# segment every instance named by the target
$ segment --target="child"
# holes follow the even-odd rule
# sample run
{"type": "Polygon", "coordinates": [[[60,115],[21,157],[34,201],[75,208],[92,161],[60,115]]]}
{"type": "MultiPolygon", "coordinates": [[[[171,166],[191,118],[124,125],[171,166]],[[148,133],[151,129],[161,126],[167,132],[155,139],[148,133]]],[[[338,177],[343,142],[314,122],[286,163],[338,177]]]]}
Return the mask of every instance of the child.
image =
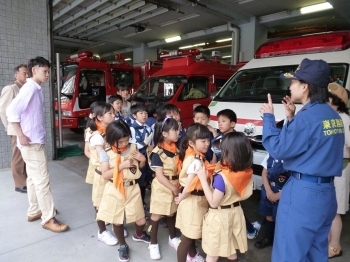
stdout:
{"type": "MultiPolygon", "coordinates": [[[[200,106],[195,107],[193,114],[194,118],[193,117],[194,123],[199,123],[208,127],[208,128],[211,133],[210,137],[210,141],[212,141],[216,136],[217,138],[217,132],[214,128],[209,125],[210,119],[210,111],[208,107],[203,105],[198,105],[200,106]]],[[[211,149],[211,143],[209,149],[205,155],[206,161],[207,159],[210,163],[212,161],[213,157],[213,152],[211,149]]]]}
{"type": "Polygon", "coordinates": [[[206,262],[216,262],[219,257],[227,257],[227,261],[238,262],[236,249],[239,249],[240,253],[245,253],[248,248],[245,226],[245,221],[243,211],[239,203],[251,196],[253,191],[253,182],[251,164],[252,166],[253,152],[250,143],[243,133],[239,132],[234,132],[224,136],[221,146],[222,148],[222,157],[220,163],[214,173],[215,173],[209,186],[208,182],[207,173],[203,165],[197,173],[203,188],[205,196],[209,203],[210,207],[208,212],[203,218],[202,245],[203,250],[207,255],[206,262]]]}
{"type": "Polygon", "coordinates": [[[181,121],[180,112],[179,108],[172,104],[165,104],[162,109],[161,118],[165,118],[166,116],[170,116],[176,120],[179,124],[179,138],[177,144],[178,148],[180,145],[181,141],[184,137],[186,132],[186,130],[183,126],[181,121]]]}
{"type": "MultiPolygon", "coordinates": [[[[93,132],[90,138],[90,159],[93,166],[95,170],[93,183],[92,194],[92,199],[96,212],[98,211],[103,193],[105,185],[108,180],[103,179],[101,175],[101,164],[99,156],[99,152],[103,150],[105,146],[105,134],[106,128],[110,123],[114,121],[114,114],[113,109],[111,105],[104,102],[99,103],[101,104],[96,105],[92,119],[89,125],[90,128],[93,132]]],[[[99,229],[98,234],[98,240],[103,242],[108,245],[116,245],[118,242],[116,238],[106,229],[105,221],[97,220],[97,224],[99,229]]]]}
{"type": "MultiPolygon", "coordinates": [[[[219,111],[217,115],[219,130],[222,133],[212,140],[212,146],[211,148],[214,153],[212,162],[215,163],[220,161],[221,157],[221,151],[220,147],[222,138],[225,134],[227,134],[231,132],[235,132],[235,126],[237,121],[237,117],[235,112],[229,109],[226,109],[219,111]]],[[[245,217],[246,221],[247,235],[248,239],[254,239],[256,238],[261,227],[261,224],[257,221],[256,221],[252,223],[245,217]]]]}
{"type": "Polygon", "coordinates": [[[93,184],[95,169],[91,162],[90,155],[90,138],[93,132],[89,127],[90,123],[94,117],[95,116],[94,111],[95,107],[99,104],[103,103],[104,102],[95,101],[97,102],[93,102],[90,106],[90,114],[88,119],[86,128],[84,134],[84,138],[85,144],[84,149],[84,153],[89,159],[89,163],[85,182],[89,184],[93,184]]]}
{"type": "Polygon", "coordinates": [[[119,120],[126,121],[121,113],[123,103],[123,99],[122,96],[118,95],[113,95],[108,98],[108,104],[109,102],[112,106],[114,110],[115,118],[115,120],[119,120]]]}
{"type": "MultiPolygon", "coordinates": [[[[145,103],[143,99],[138,97],[134,96],[131,101],[131,106],[138,104],[142,104],[145,105],[145,103]]],[[[126,119],[126,123],[130,126],[134,123],[135,119],[130,109],[130,114],[128,115],[126,119]]]]}
{"type": "Polygon", "coordinates": [[[226,109],[222,110],[217,113],[218,123],[220,134],[213,139],[212,142],[212,146],[211,148],[214,154],[213,157],[213,163],[219,162],[221,157],[220,145],[223,134],[224,135],[230,132],[233,132],[237,121],[237,117],[236,114],[233,110],[229,109],[226,109]]]}
{"type": "Polygon", "coordinates": [[[166,117],[165,119],[161,119],[156,123],[155,130],[154,142],[156,146],[150,154],[151,163],[151,167],[156,176],[153,180],[152,185],[150,207],[151,218],[150,221],[150,227],[151,243],[149,247],[151,259],[161,259],[157,237],[159,222],[161,216],[166,216],[166,220],[169,232],[169,237],[168,244],[174,248],[177,249],[179,238],[176,237],[175,222],[175,215],[177,208],[174,198],[178,195],[179,191],[178,182],[178,171],[180,171],[181,162],[180,162],[176,145],[178,138],[178,122],[174,119],[170,117],[166,117]]]}
{"type": "Polygon", "coordinates": [[[125,241],[123,222],[130,223],[135,222],[135,231],[132,237],[134,241],[149,243],[151,238],[144,230],[144,226],[146,222],[140,193],[140,189],[136,181],[141,175],[139,168],[145,165],[146,160],[144,156],[138,152],[135,145],[129,143],[131,133],[129,128],[125,122],[119,120],[109,124],[106,130],[106,142],[112,146],[100,151],[100,156],[102,168],[102,177],[108,181],[104,190],[97,218],[113,224],[113,229],[120,243],[119,254],[119,261],[129,261],[129,247],[125,241]]]}
{"type": "Polygon", "coordinates": [[[194,240],[202,238],[202,224],[203,218],[209,207],[200,183],[196,175],[198,168],[205,165],[206,169],[212,173],[214,168],[208,161],[204,161],[204,155],[207,151],[209,147],[210,130],[206,126],[196,123],[190,125],[184,138],[181,144],[180,155],[180,160],[183,161],[183,166],[179,175],[180,184],[183,188],[182,192],[176,200],[179,205],[178,207],[176,219],[176,227],[180,229],[181,233],[181,241],[177,250],[177,256],[178,262],[203,262],[204,258],[197,253],[194,240]]]}
{"type": "Polygon", "coordinates": [[[116,88],[117,88],[117,94],[121,96],[123,100],[121,111],[121,114],[124,118],[125,119],[129,116],[131,112],[130,110],[131,104],[128,100],[130,95],[129,94],[128,90],[125,84],[121,83],[119,84],[118,84],[116,88]]]}
{"type": "MultiPolygon", "coordinates": [[[[131,108],[132,115],[135,119],[134,123],[130,125],[131,132],[130,143],[136,144],[138,150],[147,158],[147,152],[150,145],[153,139],[153,133],[150,127],[147,126],[146,123],[148,117],[146,105],[142,104],[134,104],[131,108]]],[[[140,186],[142,199],[146,211],[148,211],[148,208],[145,202],[145,196],[147,184],[152,178],[152,171],[149,166],[146,160],[146,164],[141,170],[142,175],[138,181],[140,186]]]]}

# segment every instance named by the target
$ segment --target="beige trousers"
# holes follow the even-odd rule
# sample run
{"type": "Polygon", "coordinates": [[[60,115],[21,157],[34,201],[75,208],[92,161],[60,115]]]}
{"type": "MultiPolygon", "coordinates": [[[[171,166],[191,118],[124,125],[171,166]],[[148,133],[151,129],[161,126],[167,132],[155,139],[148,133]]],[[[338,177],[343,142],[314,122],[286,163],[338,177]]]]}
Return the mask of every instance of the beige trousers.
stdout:
{"type": "Polygon", "coordinates": [[[20,149],[22,154],[23,160],[25,161],[28,178],[27,179],[27,191],[29,203],[28,216],[32,216],[36,215],[41,212],[42,214],[42,225],[47,222],[56,215],[56,211],[54,205],[52,194],[49,185],[49,175],[48,170],[47,159],[45,149],[45,145],[39,144],[32,144],[28,146],[24,146],[20,149]]]}
{"type": "Polygon", "coordinates": [[[24,162],[20,151],[17,146],[17,136],[11,136],[12,144],[12,151],[11,166],[13,178],[15,185],[15,187],[22,187],[26,186],[26,182],[27,176],[25,162],[24,162]]]}

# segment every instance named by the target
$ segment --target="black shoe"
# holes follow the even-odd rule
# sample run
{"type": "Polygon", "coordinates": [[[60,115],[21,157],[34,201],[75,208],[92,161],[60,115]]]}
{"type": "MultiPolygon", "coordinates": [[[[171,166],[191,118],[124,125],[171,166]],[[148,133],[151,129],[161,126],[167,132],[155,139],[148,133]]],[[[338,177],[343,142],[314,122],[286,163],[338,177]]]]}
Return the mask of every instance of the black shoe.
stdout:
{"type": "Polygon", "coordinates": [[[15,191],[18,192],[23,193],[27,193],[27,187],[25,186],[23,187],[15,187],[15,191]]]}
{"type": "Polygon", "coordinates": [[[262,238],[264,239],[259,240],[254,243],[254,246],[258,249],[262,249],[272,245],[273,244],[270,239],[266,238],[262,238]]]}
{"type": "Polygon", "coordinates": [[[120,261],[124,262],[129,261],[129,247],[126,245],[121,245],[119,249],[118,248],[119,254],[119,261],[120,261]]]}
{"type": "Polygon", "coordinates": [[[135,231],[132,237],[133,240],[137,242],[142,242],[147,243],[149,244],[151,240],[149,235],[144,231],[143,230],[143,235],[139,237],[135,234],[137,233],[135,231]]]}

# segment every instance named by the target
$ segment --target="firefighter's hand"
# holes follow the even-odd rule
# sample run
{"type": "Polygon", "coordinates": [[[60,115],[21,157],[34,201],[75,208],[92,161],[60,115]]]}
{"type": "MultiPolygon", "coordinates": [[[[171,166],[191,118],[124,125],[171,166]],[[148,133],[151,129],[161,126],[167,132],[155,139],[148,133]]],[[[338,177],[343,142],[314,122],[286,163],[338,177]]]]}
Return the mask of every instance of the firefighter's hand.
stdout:
{"type": "Polygon", "coordinates": [[[293,118],[295,114],[296,108],[295,104],[292,102],[290,97],[289,96],[285,96],[283,100],[282,101],[283,106],[284,104],[286,116],[287,117],[289,121],[293,118]]]}
{"type": "Polygon", "coordinates": [[[274,110],[271,96],[270,94],[267,95],[268,101],[268,103],[265,103],[261,106],[260,111],[261,115],[264,115],[262,114],[267,113],[274,114],[274,110]]]}

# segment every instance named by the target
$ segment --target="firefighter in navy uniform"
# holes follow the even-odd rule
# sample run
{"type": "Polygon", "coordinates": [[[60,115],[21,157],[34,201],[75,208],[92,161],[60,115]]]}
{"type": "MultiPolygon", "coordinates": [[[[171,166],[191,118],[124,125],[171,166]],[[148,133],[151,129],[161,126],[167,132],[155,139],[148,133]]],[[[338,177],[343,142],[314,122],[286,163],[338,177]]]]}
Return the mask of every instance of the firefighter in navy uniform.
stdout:
{"type": "Polygon", "coordinates": [[[275,235],[273,245],[272,262],[286,262],[311,261],[324,262],[328,261],[328,242],[327,238],[337,207],[334,184],[334,176],[341,176],[344,141],[344,130],[343,123],[339,115],[328,104],[327,88],[330,77],[330,67],[324,60],[315,60],[303,59],[300,65],[295,72],[282,74],[283,78],[291,79],[291,97],[285,97],[283,101],[288,121],[281,131],[276,125],[271,97],[268,93],[268,103],[262,105],[260,111],[263,115],[263,145],[273,158],[284,160],[284,168],[290,171],[290,178],[284,186],[279,203],[277,214],[275,235]],[[296,116],[294,102],[300,102],[303,106],[296,116]]]}

